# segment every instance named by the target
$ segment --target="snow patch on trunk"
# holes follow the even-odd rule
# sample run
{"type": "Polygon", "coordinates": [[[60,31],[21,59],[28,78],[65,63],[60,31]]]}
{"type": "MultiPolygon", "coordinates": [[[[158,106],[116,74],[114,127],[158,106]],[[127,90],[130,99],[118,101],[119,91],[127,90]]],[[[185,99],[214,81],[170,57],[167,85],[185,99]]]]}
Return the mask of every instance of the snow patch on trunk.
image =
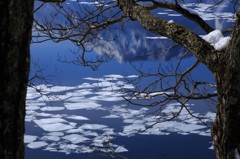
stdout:
{"type": "Polygon", "coordinates": [[[230,37],[229,36],[225,37],[223,35],[220,30],[215,30],[206,35],[202,37],[205,41],[209,42],[216,50],[220,51],[224,49],[228,46],[230,39],[230,37]]]}

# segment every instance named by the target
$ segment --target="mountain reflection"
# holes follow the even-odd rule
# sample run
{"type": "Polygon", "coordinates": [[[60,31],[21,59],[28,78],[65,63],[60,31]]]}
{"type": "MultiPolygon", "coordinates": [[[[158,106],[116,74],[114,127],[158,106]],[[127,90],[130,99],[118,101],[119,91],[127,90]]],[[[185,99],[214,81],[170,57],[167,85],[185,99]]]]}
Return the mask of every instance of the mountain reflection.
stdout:
{"type": "MultiPolygon", "coordinates": [[[[46,4],[35,13],[35,18],[39,22],[43,19],[48,21],[49,18],[51,28],[52,27],[60,27],[52,34],[60,34],[56,37],[60,37],[65,40],[69,40],[68,38],[62,37],[62,35],[69,36],[69,33],[75,36],[70,35],[74,43],[81,48],[89,47],[91,51],[93,51],[100,55],[105,54],[113,56],[117,61],[121,62],[145,60],[149,60],[158,61],[163,60],[167,61],[174,58],[178,57],[184,53],[184,48],[179,46],[171,40],[152,33],[144,28],[136,21],[127,20],[126,18],[121,22],[116,23],[109,26],[104,26],[101,28],[91,29],[88,36],[88,27],[100,24],[109,20],[113,20],[123,15],[122,13],[116,5],[114,1],[96,1],[92,0],[82,1],[72,0],[62,4],[62,7],[56,7],[56,5],[50,4],[46,4]],[[64,32],[58,31],[63,28],[69,28],[64,32]],[[77,42],[78,39],[84,39],[77,42]],[[66,17],[67,13],[69,17],[66,17]]],[[[214,28],[220,29],[222,30],[227,28],[232,25],[233,13],[228,12],[228,2],[219,7],[209,8],[208,4],[199,3],[199,4],[188,3],[181,6],[192,10],[210,24],[214,28]],[[217,15],[211,14],[212,10],[217,11],[217,15]],[[209,16],[204,15],[207,10],[209,16]]],[[[205,34],[200,27],[196,25],[196,24],[173,11],[162,8],[164,9],[155,10],[155,15],[166,19],[175,21],[181,24],[184,20],[184,25],[185,25],[198,34],[201,35],[205,34]]],[[[35,6],[39,6],[43,3],[37,2],[35,6]]]]}
{"type": "MultiPolygon", "coordinates": [[[[138,22],[133,21],[129,21],[124,24],[123,30],[111,30],[111,39],[113,40],[103,39],[98,41],[94,50],[96,52],[100,54],[107,54],[111,53],[119,62],[136,61],[141,60],[169,60],[179,55],[182,51],[182,47],[177,47],[175,43],[168,39],[152,33],[142,27],[138,22]],[[175,46],[173,49],[168,49],[174,46],[175,46]]],[[[109,34],[104,31],[100,33],[102,37],[107,37],[103,34],[109,34]]]]}

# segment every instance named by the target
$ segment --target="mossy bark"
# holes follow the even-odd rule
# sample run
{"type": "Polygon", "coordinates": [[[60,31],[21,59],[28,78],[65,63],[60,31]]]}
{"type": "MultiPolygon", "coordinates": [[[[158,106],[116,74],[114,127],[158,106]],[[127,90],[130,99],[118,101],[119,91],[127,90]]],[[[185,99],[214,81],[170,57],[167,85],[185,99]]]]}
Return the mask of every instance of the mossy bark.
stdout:
{"type": "Polygon", "coordinates": [[[4,0],[0,2],[0,22],[0,76],[1,74],[0,83],[0,159],[24,159],[24,130],[25,108],[25,103],[27,88],[28,77],[30,65],[30,49],[31,33],[33,18],[33,0],[4,0]]]}

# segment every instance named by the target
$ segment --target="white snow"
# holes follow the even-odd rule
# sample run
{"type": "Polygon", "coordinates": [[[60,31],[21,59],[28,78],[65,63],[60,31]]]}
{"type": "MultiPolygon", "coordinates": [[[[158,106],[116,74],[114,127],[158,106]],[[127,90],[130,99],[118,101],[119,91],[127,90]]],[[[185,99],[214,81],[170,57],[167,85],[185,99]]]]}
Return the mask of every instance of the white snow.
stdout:
{"type": "Polygon", "coordinates": [[[226,48],[229,43],[230,39],[230,37],[229,36],[225,37],[223,35],[220,30],[215,30],[206,35],[202,37],[205,41],[209,42],[216,50],[220,51],[226,48]]]}
{"type": "Polygon", "coordinates": [[[175,22],[173,20],[169,20],[167,24],[171,24],[175,22]]]}

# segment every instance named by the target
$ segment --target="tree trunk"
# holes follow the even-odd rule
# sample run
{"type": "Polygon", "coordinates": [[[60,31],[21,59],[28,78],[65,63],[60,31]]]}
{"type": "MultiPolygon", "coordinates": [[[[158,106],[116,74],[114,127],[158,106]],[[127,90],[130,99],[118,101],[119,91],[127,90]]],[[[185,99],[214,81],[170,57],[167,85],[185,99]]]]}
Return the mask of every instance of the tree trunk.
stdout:
{"type": "Polygon", "coordinates": [[[238,12],[234,30],[231,41],[224,55],[219,60],[219,64],[215,74],[217,85],[218,96],[218,100],[217,115],[214,123],[212,129],[212,135],[214,142],[214,146],[216,153],[218,159],[237,159],[240,151],[240,37],[240,29],[239,12],[238,12]]]}
{"type": "Polygon", "coordinates": [[[33,15],[33,0],[1,0],[0,3],[0,49],[0,76],[1,74],[0,83],[0,159],[24,159],[24,130],[25,108],[25,103],[29,70],[30,52],[31,31],[32,27],[33,15]]]}
{"type": "Polygon", "coordinates": [[[235,74],[236,72],[234,73],[229,70],[224,73],[227,75],[222,76],[218,74],[217,76],[218,92],[218,108],[216,118],[214,124],[212,128],[212,135],[214,143],[214,146],[216,153],[218,159],[235,159],[235,153],[240,151],[240,87],[240,77],[235,74]]]}

